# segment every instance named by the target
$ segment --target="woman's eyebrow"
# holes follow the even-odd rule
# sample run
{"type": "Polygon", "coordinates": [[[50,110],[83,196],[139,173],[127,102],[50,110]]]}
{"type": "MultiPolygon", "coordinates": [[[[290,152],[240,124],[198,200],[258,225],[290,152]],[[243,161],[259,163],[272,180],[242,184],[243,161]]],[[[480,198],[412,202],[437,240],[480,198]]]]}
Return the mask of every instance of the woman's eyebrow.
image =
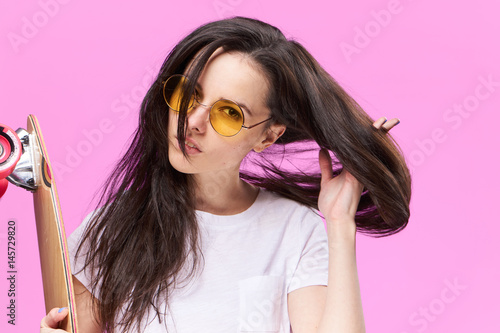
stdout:
{"type": "Polygon", "coordinates": [[[236,102],[237,104],[238,105],[243,109],[251,116],[252,116],[252,112],[251,111],[245,104],[240,102],[236,102]]]}

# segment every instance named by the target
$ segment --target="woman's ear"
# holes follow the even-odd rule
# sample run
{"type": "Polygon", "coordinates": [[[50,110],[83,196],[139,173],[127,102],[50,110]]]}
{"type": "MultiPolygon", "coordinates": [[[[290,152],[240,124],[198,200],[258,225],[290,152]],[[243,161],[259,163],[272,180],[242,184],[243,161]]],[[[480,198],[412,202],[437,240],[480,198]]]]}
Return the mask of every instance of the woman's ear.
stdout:
{"type": "Polygon", "coordinates": [[[262,152],[265,149],[273,144],[278,138],[282,136],[286,129],[286,125],[276,124],[272,124],[265,132],[265,136],[263,140],[253,148],[254,151],[258,153],[262,152]]]}

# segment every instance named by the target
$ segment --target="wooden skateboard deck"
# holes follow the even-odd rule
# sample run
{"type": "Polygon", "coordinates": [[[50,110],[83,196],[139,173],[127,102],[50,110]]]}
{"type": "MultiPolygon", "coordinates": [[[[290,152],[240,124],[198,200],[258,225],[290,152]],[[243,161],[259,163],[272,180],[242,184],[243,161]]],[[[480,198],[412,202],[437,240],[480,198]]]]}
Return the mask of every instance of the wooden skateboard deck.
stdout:
{"type": "Polygon", "coordinates": [[[70,263],[60,205],[50,163],[40,127],[35,116],[31,114],[28,118],[26,131],[30,134],[28,139],[32,148],[25,149],[24,153],[30,153],[26,150],[31,150],[33,178],[28,181],[34,186],[33,199],[38,240],[46,312],[56,307],[68,307],[70,313],[61,324],[59,328],[72,333],[77,332],[76,308],[70,263]]]}

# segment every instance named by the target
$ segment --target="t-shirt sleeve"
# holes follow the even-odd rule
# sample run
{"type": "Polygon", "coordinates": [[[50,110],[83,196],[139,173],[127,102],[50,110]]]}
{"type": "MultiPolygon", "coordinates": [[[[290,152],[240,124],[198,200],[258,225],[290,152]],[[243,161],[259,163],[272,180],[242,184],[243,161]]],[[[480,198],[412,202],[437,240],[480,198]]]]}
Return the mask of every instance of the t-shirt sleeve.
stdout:
{"type": "Polygon", "coordinates": [[[88,248],[84,246],[78,254],[78,257],[75,257],[76,252],[80,244],[81,240],[86,228],[92,217],[93,213],[92,211],[82,222],[71,234],[67,239],[67,243],[70,260],[72,274],[89,290],[91,281],[90,276],[86,270],[81,270],[84,266],[85,260],[85,256],[88,250],[88,248]]]}
{"type": "Polygon", "coordinates": [[[291,279],[288,289],[288,293],[300,288],[308,286],[319,285],[326,286],[328,281],[328,241],[325,226],[323,220],[317,214],[310,210],[308,210],[300,224],[300,242],[302,249],[300,257],[296,268],[291,279]]]}

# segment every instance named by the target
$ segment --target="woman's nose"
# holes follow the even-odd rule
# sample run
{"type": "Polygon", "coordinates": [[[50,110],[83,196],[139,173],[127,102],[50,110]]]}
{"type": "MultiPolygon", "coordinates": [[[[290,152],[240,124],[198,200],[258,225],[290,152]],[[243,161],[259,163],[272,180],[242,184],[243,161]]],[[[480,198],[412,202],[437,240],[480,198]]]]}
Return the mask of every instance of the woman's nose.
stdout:
{"type": "Polygon", "coordinates": [[[197,102],[193,107],[193,108],[188,114],[188,119],[187,117],[188,124],[188,128],[193,131],[200,133],[204,133],[206,130],[208,125],[210,113],[210,106],[205,105],[197,102]]]}

